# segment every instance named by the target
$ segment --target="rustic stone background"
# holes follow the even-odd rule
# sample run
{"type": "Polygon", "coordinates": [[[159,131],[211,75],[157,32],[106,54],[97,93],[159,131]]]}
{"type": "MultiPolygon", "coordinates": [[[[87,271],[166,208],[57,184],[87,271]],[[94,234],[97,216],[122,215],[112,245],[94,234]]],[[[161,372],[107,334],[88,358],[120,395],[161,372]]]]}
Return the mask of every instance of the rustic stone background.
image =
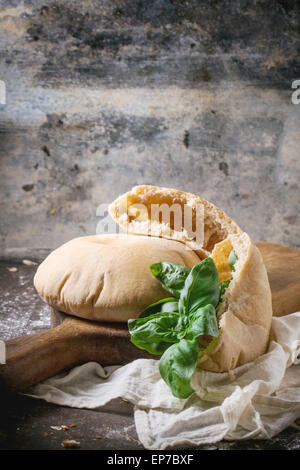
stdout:
{"type": "Polygon", "coordinates": [[[266,240],[299,247],[299,203],[300,105],[293,105],[291,83],[300,77],[300,3],[293,1],[256,1],[100,0],[0,0],[0,79],[6,81],[7,105],[0,105],[1,256],[31,256],[39,259],[50,249],[73,237],[95,233],[97,205],[110,201],[136,184],[154,184],[173,187],[197,193],[219,205],[239,223],[255,240],[266,240]]]}

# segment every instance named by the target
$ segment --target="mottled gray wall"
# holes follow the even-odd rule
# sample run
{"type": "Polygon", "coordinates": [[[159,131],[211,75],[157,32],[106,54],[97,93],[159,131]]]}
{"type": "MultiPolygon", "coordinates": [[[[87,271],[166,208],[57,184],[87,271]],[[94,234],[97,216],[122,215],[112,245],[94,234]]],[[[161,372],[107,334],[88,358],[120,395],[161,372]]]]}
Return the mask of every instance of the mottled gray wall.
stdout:
{"type": "Polygon", "coordinates": [[[42,256],[44,252],[75,236],[95,233],[97,205],[110,201],[134,185],[143,183],[174,187],[196,193],[216,203],[235,219],[256,240],[267,240],[299,247],[299,207],[300,105],[291,104],[291,81],[300,78],[300,2],[276,1],[249,1],[107,0],[25,0],[0,0],[0,77],[7,85],[7,105],[0,105],[1,255],[42,256]]]}

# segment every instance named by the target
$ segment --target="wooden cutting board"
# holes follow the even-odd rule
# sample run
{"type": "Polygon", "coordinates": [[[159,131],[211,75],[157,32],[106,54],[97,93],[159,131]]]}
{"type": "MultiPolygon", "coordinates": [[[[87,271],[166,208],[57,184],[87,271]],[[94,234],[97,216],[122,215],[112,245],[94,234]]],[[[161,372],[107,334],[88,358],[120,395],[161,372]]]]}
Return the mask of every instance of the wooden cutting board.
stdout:
{"type": "Polygon", "coordinates": [[[259,249],[263,257],[267,270],[272,293],[272,298],[273,316],[283,316],[300,310],[300,250],[293,249],[285,246],[266,242],[260,242],[256,244],[259,249]]]}
{"type": "MultiPolygon", "coordinates": [[[[126,324],[116,323],[98,323],[73,317],[51,309],[51,324],[53,328],[44,332],[10,340],[6,342],[6,365],[0,365],[0,389],[6,389],[20,391],[69,368],[91,361],[99,362],[102,366],[121,364],[125,364],[137,358],[147,358],[154,357],[131,344],[126,324]]],[[[274,316],[281,316],[300,310],[300,251],[276,244],[262,242],[257,244],[266,265],[272,292],[273,312],[274,316]]]]}

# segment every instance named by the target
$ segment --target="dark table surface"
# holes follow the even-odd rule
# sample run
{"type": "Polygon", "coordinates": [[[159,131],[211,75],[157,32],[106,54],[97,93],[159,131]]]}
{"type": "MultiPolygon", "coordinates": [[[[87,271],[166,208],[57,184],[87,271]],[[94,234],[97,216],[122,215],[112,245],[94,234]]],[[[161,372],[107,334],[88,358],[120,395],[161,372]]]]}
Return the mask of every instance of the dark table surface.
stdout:
{"type": "MultiPolygon", "coordinates": [[[[0,403],[0,449],[43,449],[64,450],[61,444],[64,439],[73,439],[80,442],[80,449],[135,450],[144,448],[138,440],[134,423],[132,405],[121,400],[114,400],[97,411],[64,407],[51,404],[19,394],[10,394],[1,396],[0,403]],[[65,431],[58,429],[61,425],[69,427],[65,431]]],[[[21,260],[13,262],[0,261],[0,294],[1,298],[0,317],[0,339],[5,340],[15,337],[42,331],[50,327],[49,310],[39,297],[34,289],[32,280],[36,269],[36,265],[28,265],[21,260]]],[[[202,446],[201,449],[210,449],[259,450],[271,449],[300,450],[300,428],[295,424],[270,440],[234,441],[222,441],[216,444],[202,446]]]]}

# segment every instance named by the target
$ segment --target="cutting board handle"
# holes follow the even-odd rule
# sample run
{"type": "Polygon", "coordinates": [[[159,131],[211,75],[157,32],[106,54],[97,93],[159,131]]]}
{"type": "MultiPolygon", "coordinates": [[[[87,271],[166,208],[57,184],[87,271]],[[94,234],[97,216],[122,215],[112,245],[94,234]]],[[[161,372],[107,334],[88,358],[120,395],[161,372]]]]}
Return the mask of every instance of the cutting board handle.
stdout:
{"type": "Polygon", "coordinates": [[[6,364],[0,366],[0,389],[7,389],[13,391],[21,391],[43,380],[72,367],[91,361],[99,362],[104,366],[122,364],[129,362],[138,356],[136,348],[130,343],[128,331],[126,325],[117,327],[110,324],[104,325],[69,317],[61,324],[47,331],[6,341],[6,364]]]}
{"type": "Polygon", "coordinates": [[[50,376],[54,375],[71,364],[76,363],[81,353],[80,342],[80,338],[75,336],[70,338],[68,321],[50,330],[43,332],[5,341],[6,349],[6,364],[0,366],[0,383],[1,389],[18,390],[22,390],[50,376]]]}

